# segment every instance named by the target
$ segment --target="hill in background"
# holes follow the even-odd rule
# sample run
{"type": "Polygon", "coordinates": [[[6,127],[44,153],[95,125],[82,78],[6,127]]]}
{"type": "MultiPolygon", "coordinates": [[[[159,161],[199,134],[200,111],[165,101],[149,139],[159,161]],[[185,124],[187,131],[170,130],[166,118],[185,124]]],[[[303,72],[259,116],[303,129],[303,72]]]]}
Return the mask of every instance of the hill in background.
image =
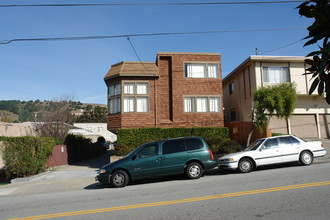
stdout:
{"type": "MultiPolygon", "coordinates": [[[[10,100],[0,100],[0,121],[7,122],[20,122],[33,121],[37,121],[38,114],[41,112],[48,111],[56,104],[56,101],[46,101],[48,100],[42,101],[38,100],[32,101],[33,100],[28,101],[10,100]]],[[[89,121],[85,118],[91,115],[96,109],[99,113],[100,109],[103,115],[101,121],[106,122],[105,118],[106,112],[106,105],[102,104],[86,104],[79,102],[72,101],[68,101],[68,108],[73,112],[81,112],[81,114],[77,116],[77,120],[79,123],[79,118],[84,116],[84,121],[89,121]]],[[[94,122],[101,122],[99,120],[94,122]]],[[[90,120],[95,120],[94,118],[90,120]]]]}

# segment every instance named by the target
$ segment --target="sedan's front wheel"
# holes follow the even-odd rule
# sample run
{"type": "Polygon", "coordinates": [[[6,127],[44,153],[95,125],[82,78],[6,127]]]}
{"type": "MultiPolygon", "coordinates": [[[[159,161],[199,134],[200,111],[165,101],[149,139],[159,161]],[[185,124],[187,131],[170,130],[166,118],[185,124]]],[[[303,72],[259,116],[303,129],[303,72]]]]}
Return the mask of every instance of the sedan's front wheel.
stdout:
{"type": "Polygon", "coordinates": [[[238,166],[238,170],[242,173],[247,173],[253,170],[253,164],[251,160],[247,158],[244,158],[240,160],[238,166]]]}
{"type": "Polygon", "coordinates": [[[129,180],[129,176],[128,176],[127,172],[126,172],[123,170],[118,170],[114,172],[110,179],[111,183],[112,186],[117,188],[118,187],[124,187],[128,184],[129,180]]]}

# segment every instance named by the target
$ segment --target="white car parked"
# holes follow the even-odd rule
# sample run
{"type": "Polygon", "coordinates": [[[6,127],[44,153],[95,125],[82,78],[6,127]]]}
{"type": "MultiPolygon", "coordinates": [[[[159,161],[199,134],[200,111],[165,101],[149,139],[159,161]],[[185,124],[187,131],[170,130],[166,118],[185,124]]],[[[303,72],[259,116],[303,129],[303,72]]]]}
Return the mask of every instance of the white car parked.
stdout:
{"type": "Polygon", "coordinates": [[[327,152],[320,141],[307,142],[296,137],[291,135],[284,135],[280,136],[259,139],[253,142],[243,151],[226,155],[218,159],[217,164],[220,169],[237,169],[241,172],[246,173],[251,171],[255,168],[263,165],[267,165],[283,163],[290,162],[299,162],[303,165],[309,165],[313,163],[313,158],[320,157],[324,156],[327,152]]]}

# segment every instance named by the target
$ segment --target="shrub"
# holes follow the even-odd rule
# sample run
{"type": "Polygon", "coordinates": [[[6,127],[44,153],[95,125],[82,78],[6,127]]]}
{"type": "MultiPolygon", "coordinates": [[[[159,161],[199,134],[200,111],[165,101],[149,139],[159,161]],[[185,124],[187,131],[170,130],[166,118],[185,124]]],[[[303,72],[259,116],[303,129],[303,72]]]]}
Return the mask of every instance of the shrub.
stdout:
{"type": "Polygon", "coordinates": [[[57,139],[50,138],[30,137],[0,137],[0,140],[4,142],[3,155],[3,159],[5,163],[6,174],[7,178],[23,177],[28,176],[34,175],[45,171],[45,164],[53,149],[53,146],[61,142],[57,139]]]}
{"type": "Polygon", "coordinates": [[[209,144],[209,140],[216,140],[214,139],[220,140],[222,144],[225,140],[229,140],[228,136],[228,132],[227,128],[221,127],[216,127],[214,128],[150,128],[128,129],[118,129],[117,139],[118,143],[115,148],[116,155],[125,155],[140,145],[144,143],[165,139],[170,138],[182,137],[191,136],[203,137],[209,144]]]}
{"type": "Polygon", "coordinates": [[[103,151],[103,144],[101,143],[102,139],[102,138],[98,139],[98,142],[94,143],[91,142],[91,139],[87,138],[86,138],[81,135],[68,134],[65,139],[64,143],[67,145],[68,155],[68,162],[69,164],[73,164],[94,157],[99,156],[103,151]]]}

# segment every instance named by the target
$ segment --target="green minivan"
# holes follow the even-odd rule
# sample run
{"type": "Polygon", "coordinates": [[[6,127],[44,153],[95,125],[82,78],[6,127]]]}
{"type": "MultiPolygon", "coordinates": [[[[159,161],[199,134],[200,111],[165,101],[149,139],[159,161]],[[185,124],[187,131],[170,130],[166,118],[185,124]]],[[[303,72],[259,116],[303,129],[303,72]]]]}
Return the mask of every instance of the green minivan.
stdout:
{"type": "Polygon", "coordinates": [[[147,143],[140,146],[121,159],[112,163],[107,164],[100,169],[95,179],[103,184],[110,184],[114,187],[124,187],[131,181],[139,179],[143,179],[176,174],[186,174],[187,177],[191,179],[197,179],[201,177],[204,170],[209,170],[215,167],[216,165],[212,151],[203,138],[197,137],[183,137],[181,138],[167,139],[155,142],[147,143]]]}

